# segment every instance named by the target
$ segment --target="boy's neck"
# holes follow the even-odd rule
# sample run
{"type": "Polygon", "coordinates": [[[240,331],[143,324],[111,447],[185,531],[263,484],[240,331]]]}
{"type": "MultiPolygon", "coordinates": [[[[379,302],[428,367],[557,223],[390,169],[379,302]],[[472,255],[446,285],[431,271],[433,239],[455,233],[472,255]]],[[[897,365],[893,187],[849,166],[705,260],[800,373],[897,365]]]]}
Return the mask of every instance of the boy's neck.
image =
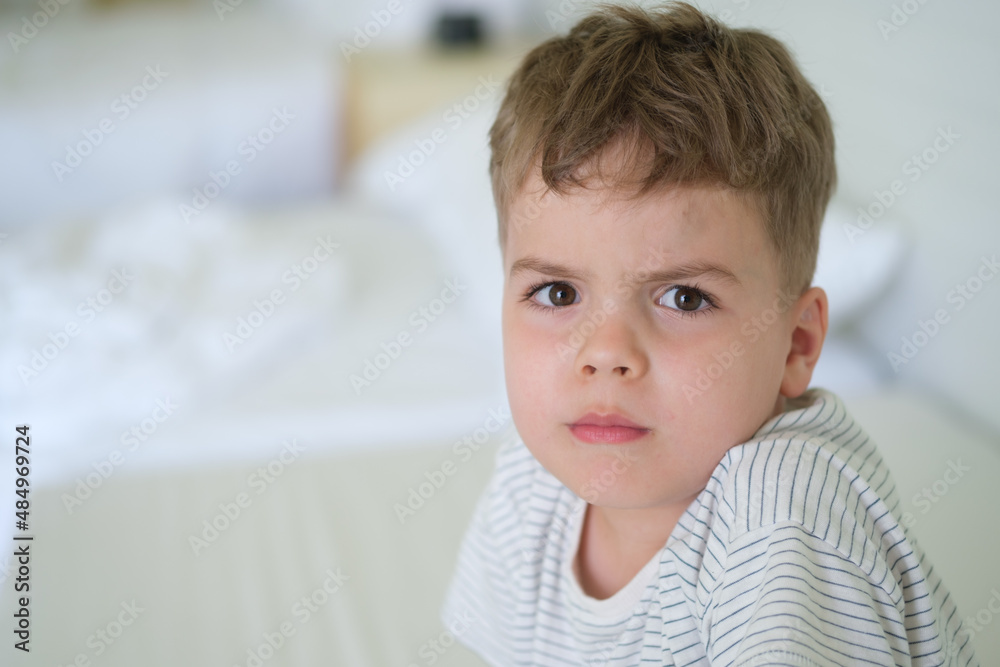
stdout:
{"type": "Polygon", "coordinates": [[[578,550],[573,562],[573,571],[584,593],[597,599],[605,599],[612,596],[632,580],[648,561],[665,546],[671,533],[692,499],[682,505],[633,509],[604,508],[589,504],[585,511],[578,550]]]}

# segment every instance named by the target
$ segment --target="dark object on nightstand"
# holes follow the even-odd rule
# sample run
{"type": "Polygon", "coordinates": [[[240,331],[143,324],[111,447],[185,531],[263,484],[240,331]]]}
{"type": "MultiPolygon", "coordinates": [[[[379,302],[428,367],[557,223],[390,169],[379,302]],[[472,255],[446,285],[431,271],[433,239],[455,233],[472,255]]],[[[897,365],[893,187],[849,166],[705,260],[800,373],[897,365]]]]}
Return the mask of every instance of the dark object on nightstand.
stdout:
{"type": "Polygon", "coordinates": [[[484,39],[483,28],[483,22],[481,16],[475,13],[461,13],[445,12],[440,15],[436,25],[434,38],[437,45],[446,49],[458,49],[477,48],[483,46],[484,39]]]}

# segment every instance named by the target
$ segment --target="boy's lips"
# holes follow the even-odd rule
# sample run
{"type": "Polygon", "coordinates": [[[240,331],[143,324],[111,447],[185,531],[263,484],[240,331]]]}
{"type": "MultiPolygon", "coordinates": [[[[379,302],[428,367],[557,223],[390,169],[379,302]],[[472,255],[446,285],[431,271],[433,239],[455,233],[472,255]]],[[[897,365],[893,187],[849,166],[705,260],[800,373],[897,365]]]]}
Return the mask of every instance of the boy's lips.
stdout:
{"type": "Polygon", "coordinates": [[[633,441],[646,435],[650,430],[620,415],[613,413],[605,415],[590,412],[568,425],[573,435],[584,442],[593,443],[610,443],[615,444],[633,441]]]}

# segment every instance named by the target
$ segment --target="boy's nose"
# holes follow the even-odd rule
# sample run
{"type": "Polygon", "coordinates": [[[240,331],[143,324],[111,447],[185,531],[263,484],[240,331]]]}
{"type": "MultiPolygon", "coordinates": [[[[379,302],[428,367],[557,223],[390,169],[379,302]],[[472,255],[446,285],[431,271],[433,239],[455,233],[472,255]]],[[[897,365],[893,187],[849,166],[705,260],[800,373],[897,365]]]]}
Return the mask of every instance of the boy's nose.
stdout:
{"type": "Polygon", "coordinates": [[[601,323],[588,328],[589,334],[584,336],[584,340],[577,353],[575,363],[577,372],[585,377],[606,375],[611,376],[618,376],[628,379],[636,379],[646,374],[649,365],[648,358],[642,349],[637,331],[620,317],[609,317],[601,323]]]}

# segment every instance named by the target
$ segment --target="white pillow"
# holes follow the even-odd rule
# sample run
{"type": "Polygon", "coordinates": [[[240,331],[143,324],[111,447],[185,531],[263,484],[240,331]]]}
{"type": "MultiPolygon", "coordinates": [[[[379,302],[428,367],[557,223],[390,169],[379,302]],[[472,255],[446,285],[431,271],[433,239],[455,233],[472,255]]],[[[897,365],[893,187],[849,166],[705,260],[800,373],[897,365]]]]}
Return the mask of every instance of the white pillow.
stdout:
{"type": "Polygon", "coordinates": [[[379,142],[362,155],[345,177],[348,188],[407,217],[423,228],[434,241],[450,269],[469,284],[468,298],[462,298],[462,308],[470,310],[475,321],[483,325],[483,334],[498,346],[500,339],[500,308],[503,280],[497,229],[497,220],[488,172],[489,155],[488,132],[498,109],[501,90],[482,102],[471,95],[459,101],[469,112],[459,113],[451,106],[435,111],[379,142]]]}
{"type": "Polygon", "coordinates": [[[821,232],[820,249],[813,284],[826,290],[829,301],[829,324],[831,332],[843,331],[869,311],[873,304],[884,295],[899,271],[909,245],[899,224],[888,219],[870,223],[864,218],[859,218],[859,211],[853,210],[842,200],[834,199],[828,207],[821,232]]]}

